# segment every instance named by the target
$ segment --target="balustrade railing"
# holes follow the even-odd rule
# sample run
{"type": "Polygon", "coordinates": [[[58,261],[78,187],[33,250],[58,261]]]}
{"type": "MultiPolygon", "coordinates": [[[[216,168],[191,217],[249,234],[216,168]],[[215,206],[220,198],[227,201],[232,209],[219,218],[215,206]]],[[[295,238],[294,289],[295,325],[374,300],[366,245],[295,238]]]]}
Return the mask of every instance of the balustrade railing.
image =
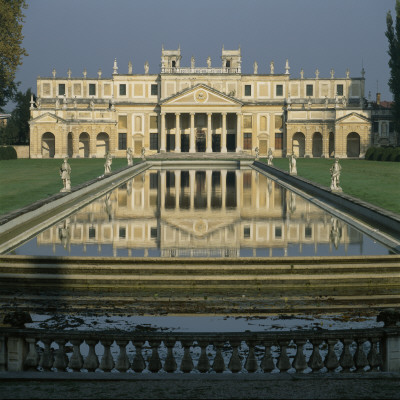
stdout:
{"type": "Polygon", "coordinates": [[[400,327],[359,330],[327,330],[284,332],[276,333],[267,332],[221,333],[182,333],[91,331],[47,331],[30,329],[0,328],[0,371],[21,371],[26,370],[64,372],[72,371],[136,373],[180,372],[187,373],[257,372],[272,373],[286,372],[299,373],[332,372],[400,371],[399,349],[400,327]]]}

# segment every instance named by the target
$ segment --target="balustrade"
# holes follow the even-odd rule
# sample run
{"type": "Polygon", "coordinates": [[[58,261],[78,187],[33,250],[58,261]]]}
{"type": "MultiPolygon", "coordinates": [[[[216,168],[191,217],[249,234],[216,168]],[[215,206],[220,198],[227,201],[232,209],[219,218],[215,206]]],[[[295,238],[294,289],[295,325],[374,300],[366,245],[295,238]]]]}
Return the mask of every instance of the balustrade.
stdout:
{"type": "Polygon", "coordinates": [[[52,332],[28,329],[2,328],[0,332],[0,357],[2,370],[28,370],[64,372],[69,371],[108,372],[112,371],[138,373],[145,371],[154,373],[163,372],[168,373],[179,372],[184,373],[197,372],[204,373],[243,372],[252,373],[259,371],[266,373],[285,372],[307,373],[320,372],[358,372],[383,370],[385,354],[386,338],[388,330],[391,338],[400,336],[400,328],[385,328],[361,330],[282,332],[276,335],[268,332],[222,333],[146,333],[76,332],[52,332]],[[15,367],[15,362],[17,357],[22,357],[21,368],[15,367]]]}

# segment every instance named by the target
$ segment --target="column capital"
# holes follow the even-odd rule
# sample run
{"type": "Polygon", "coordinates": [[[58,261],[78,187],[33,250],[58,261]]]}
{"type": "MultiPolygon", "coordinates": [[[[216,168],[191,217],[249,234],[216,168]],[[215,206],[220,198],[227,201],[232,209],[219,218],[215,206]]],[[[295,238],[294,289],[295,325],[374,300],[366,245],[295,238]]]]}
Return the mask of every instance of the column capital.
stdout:
{"type": "Polygon", "coordinates": [[[237,116],[241,116],[243,114],[240,112],[236,112],[236,113],[237,116]]]}
{"type": "Polygon", "coordinates": [[[190,112],[191,117],[192,116],[195,116],[196,113],[194,112],[190,112]]]}
{"type": "Polygon", "coordinates": [[[207,112],[208,117],[209,116],[212,116],[213,113],[211,112],[207,112]]]}
{"type": "Polygon", "coordinates": [[[161,117],[162,116],[165,116],[166,114],[166,112],[162,111],[164,112],[160,112],[161,117]]]}
{"type": "Polygon", "coordinates": [[[222,112],[221,115],[226,116],[227,116],[227,112],[222,112]]]}
{"type": "Polygon", "coordinates": [[[182,114],[179,112],[175,112],[175,116],[179,116],[182,114]]]}

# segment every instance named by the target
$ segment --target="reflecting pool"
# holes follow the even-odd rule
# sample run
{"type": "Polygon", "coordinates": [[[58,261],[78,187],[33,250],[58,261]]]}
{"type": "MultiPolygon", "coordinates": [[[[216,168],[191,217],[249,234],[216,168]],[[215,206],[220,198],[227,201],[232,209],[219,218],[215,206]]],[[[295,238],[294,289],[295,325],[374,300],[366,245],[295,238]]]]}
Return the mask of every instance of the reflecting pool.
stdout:
{"type": "Polygon", "coordinates": [[[73,213],[66,219],[42,232],[36,237],[13,250],[11,254],[51,256],[81,256],[98,257],[107,256],[130,257],[252,257],[382,255],[390,254],[390,250],[366,235],[268,178],[251,169],[232,170],[228,169],[202,170],[195,169],[179,170],[164,170],[150,169],[126,182],[83,208],[73,213]]]}

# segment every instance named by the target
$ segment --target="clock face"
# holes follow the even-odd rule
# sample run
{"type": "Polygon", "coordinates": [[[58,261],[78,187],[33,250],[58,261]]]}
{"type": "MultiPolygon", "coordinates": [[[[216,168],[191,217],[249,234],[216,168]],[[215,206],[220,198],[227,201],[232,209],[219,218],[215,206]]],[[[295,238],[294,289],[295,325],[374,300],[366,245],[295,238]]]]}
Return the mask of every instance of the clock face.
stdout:
{"type": "Polygon", "coordinates": [[[208,96],[206,91],[202,89],[201,89],[196,92],[195,97],[196,101],[202,103],[206,101],[208,96]]]}

